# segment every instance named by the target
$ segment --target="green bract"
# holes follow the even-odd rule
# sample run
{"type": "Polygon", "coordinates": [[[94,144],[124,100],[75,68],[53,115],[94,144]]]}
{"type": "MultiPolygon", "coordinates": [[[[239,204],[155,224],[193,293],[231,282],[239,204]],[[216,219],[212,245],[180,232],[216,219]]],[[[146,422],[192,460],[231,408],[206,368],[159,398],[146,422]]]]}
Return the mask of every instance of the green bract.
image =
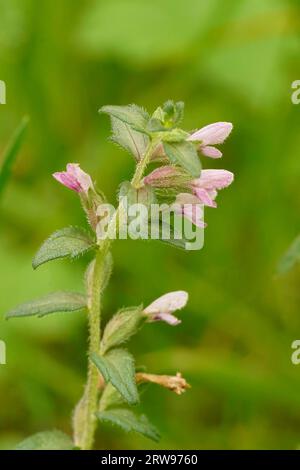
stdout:
{"type": "Polygon", "coordinates": [[[118,348],[119,349],[113,349],[103,356],[93,353],[91,357],[92,360],[103,376],[105,381],[111,383],[118,391],[125,401],[132,405],[138,404],[139,400],[135,379],[135,369],[133,356],[126,350],[118,348]]]}

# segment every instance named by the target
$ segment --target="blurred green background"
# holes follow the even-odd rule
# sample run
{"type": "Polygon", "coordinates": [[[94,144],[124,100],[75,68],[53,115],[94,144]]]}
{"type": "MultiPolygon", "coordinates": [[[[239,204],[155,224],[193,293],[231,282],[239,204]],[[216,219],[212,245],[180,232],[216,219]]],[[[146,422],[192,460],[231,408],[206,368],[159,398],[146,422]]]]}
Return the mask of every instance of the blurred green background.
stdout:
{"type": "Polygon", "coordinates": [[[182,315],[183,323],[176,329],[160,323],[149,325],[131,342],[130,349],[150,372],[171,373],[181,370],[193,388],[181,397],[153,386],[143,395],[142,408],[163,433],[158,445],[134,434],[126,434],[108,426],[102,426],[97,435],[97,448],[126,449],[160,448],[165,449],[229,449],[298,448],[300,441],[300,367],[291,364],[291,342],[300,337],[300,270],[296,269],[285,277],[276,277],[276,263],[300,229],[299,211],[300,147],[300,107],[291,103],[291,82],[299,78],[300,30],[299,2],[295,0],[56,0],[0,0],[0,78],[7,84],[7,104],[0,106],[0,151],[24,115],[29,115],[31,120],[25,143],[17,159],[12,176],[1,199],[0,260],[0,338],[7,343],[7,366],[0,366],[0,448],[11,448],[21,439],[33,433],[55,427],[70,433],[70,413],[81,394],[86,372],[86,320],[82,314],[54,315],[49,318],[4,321],[3,313],[16,304],[57,289],[82,289],[82,274],[87,260],[52,262],[33,273],[31,259],[40,244],[51,232],[68,225],[86,223],[76,195],[56,183],[50,173],[64,168],[67,162],[80,162],[85,170],[92,174],[113,204],[119,183],[132,174],[134,163],[130,156],[108,142],[109,121],[96,112],[101,105],[137,103],[152,111],[166,99],[183,100],[186,105],[184,128],[191,129],[221,120],[234,122],[234,133],[223,147],[224,159],[217,161],[203,159],[204,166],[232,170],[236,176],[234,184],[219,195],[219,208],[206,210],[207,229],[204,249],[198,252],[182,252],[158,242],[117,241],[113,249],[115,270],[104,300],[106,316],[112,314],[121,306],[151,301],[165,292],[184,288],[190,295],[190,302],[182,315]]]}

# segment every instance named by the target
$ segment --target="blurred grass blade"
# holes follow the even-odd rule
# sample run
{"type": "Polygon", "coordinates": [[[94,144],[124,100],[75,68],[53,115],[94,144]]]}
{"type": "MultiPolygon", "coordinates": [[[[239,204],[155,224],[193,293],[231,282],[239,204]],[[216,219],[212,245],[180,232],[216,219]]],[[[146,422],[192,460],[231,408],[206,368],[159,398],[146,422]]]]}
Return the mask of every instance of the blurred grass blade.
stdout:
{"type": "Polygon", "coordinates": [[[14,133],[9,143],[4,152],[2,160],[3,162],[0,171],[0,197],[10,176],[12,167],[23,141],[25,135],[29,120],[27,116],[22,119],[20,124],[14,133]]]}
{"type": "Polygon", "coordinates": [[[298,236],[293,242],[287,251],[283,256],[279,262],[278,264],[277,271],[278,274],[284,274],[288,272],[294,267],[296,263],[300,261],[300,236],[298,236]]]}

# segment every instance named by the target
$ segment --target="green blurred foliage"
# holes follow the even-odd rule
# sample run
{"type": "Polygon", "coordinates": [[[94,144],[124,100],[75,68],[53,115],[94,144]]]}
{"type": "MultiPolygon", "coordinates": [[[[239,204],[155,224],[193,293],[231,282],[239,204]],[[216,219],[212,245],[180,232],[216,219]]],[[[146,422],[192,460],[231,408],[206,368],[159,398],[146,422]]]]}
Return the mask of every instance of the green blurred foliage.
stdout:
{"type": "Polygon", "coordinates": [[[97,448],[125,449],[152,448],[174,449],[233,448],[297,448],[299,444],[300,414],[300,368],[291,363],[291,343],[300,336],[299,295],[300,272],[298,268],[284,277],[276,277],[275,270],[279,258],[299,232],[300,108],[291,103],[291,82],[299,78],[299,3],[295,0],[113,0],[43,0],[0,0],[0,78],[7,84],[7,104],[1,106],[0,151],[4,149],[10,135],[25,114],[30,116],[29,131],[1,201],[0,260],[0,338],[7,342],[7,366],[0,366],[0,448],[10,448],[20,439],[39,431],[56,427],[70,434],[70,414],[82,391],[86,368],[86,320],[81,313],[55,315],[50,318],[3,321],[3,313],[16,304],[57,289],[83,290],[82,277],[85,261],[60,261],[43,266],[35,273],[31,267],[31,260],[40,243],[53,231],[71,224],[86,224],[76,195],[58,185],[51,177],[51,173],[64,168],[66,162],[80,162],[85,170],[91,173],[113,204],[118,184],[131,175],[134,163],[127,154],[108,142],[109,120],[96,112],[103,105],[136,103],[152,110],[167,99],[182,100],[186,103],[185,128],[190,129],[220,120],[232,121],[236,127],[225,147],[222,161],[203,160],[204,167],[227,168],[236,174],[235,184],[220,194],[218,210],[206,210],[207,226],[203,251],[185,253],[156,242],[117,241],[113,249],[115,270],[104,300],[106,318],[120,307],[151,301],[169,290],[184,289],[191,293],[181,326],[174,328],[161,324],[150,325],[132,342],[131,350],[150,372],[175,373],[180,369],[192,385],[192,389],[180,397],[151,385],[143,396],[142,408],[160,429],[163,437],[159,445],[103,425],[97,434],[97,448]]]}

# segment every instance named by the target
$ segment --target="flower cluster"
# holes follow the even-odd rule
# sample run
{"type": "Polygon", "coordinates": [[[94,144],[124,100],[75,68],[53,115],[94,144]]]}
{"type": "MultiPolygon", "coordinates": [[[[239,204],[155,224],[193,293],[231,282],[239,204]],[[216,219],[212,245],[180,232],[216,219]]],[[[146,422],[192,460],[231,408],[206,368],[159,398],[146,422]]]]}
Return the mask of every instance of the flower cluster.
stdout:
{"type": "MultiPolygon", "coordinates": [[[[233,182],[234,174],[228,170],[218,169],[212,169],[202,170],[198,178],[190,178],[186,172],[180,167],[172,165],[164,165],[154,170],[144,178],[143,183],[158,188],[170,188],[179,186],[186,191],[177,193],[175,208],[179,206],[179,212],[199,227],[206,227],[202,219],[203,211],[196,205],[201,204],[205,206],[216,208],[217,204],[215,200],[219,190],[227,187],[233,182]]],[[[223,122],[218,122],[204,127],[196,131],[187,137],[187,141],[195,142],[199,151],[205,156],[213,158],[218,158],[222,157],[221,151],[212,145],[222,144],[229,135],[233,127],[231,123],[223,122]]],[[[163,155],[163,147],[160,145],[159,155],[163,155]]]]}
{"type": "MultiPolygon", "coordinates": [[[[142,179],[143,184],[155,188],[161,188],[168,189],[180,186],[182,191],[176,195],[174,208],[177,212],[190,220],[194,224],[202,228],[206,226],[202,219],[203,212],[199,204],[205,206],[216,208],[217,204],[215,200],[219,190],[227,187],[233,182],[234,174],[228,170],[220,169],[210,169],[202,170],[200,174],[197,178],[191,178],[187,172],[181,166],[169,164],[158,167],[142,179]]],[[[208,157],[213,158],[218,158],[222,157],[222,152],[214,146],[222,144],[232,131],[233,125],[227,122],[218,122],[206,126],[194,132],[186,137],[186,141],[195,143],[199,152],[208,157]]],[[[90,189],[94,189],[91,177],[86,173],[80,169],[79,164],[67,164],[67,171],[54,173],[53,175],[56,180],[67,187],[77,192],[87,194],[90,189]]],[[[158,155],[166,157],[162,143],[159,143],[154,150],[151,157],[154,158],[158,155]]]]}

